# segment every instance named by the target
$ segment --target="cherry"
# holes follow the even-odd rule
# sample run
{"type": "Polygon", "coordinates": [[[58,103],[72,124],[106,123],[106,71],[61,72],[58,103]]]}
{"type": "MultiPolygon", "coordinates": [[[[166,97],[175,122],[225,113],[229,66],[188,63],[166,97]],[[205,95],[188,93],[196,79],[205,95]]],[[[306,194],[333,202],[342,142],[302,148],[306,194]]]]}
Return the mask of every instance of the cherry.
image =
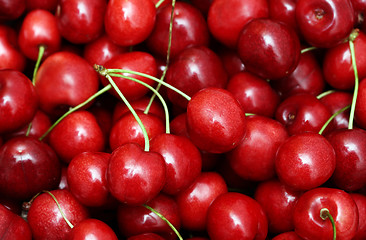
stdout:
{"type": "Polygon", "coordinates": [[[7,133],[17,130],[25,126],[32,121],[35,115],[38,108],[38,98],[36,90],[32,84],[32,83],[23,73],[16,70],[6,69],[0,71],[0,134],[7,133]]]}
{"type": "Polygon", "coordinates": [[[295,14],[297,23],[304,38],[310,45],[321,48],[331,48],[343,42],[351,32],[355,23],[354,11],[350,0],[345,1],[341,0],[318,0],[314,1],[304,0],[297,0],[295,14]]]}
{"type": "MultiPolygon", "coordinates": [[[[161,236],[165,239],[170,240],[176,239],[176,236],[172,229],[168,226],[166,222],[159,217],[148,209],[143,206],[131,206],[123,204],[120,204],[118,208],[117,217],[119,229],[122,235],[126,237],[130,237],[136,235],[146,233],[153,233],[157,234],[161,236]]],[[[147,205],[154,209],[168,220],[176,229],[180,229],[180,218],[177,205],[175,201],[171,196],[160,194],[147,203],[147,205]]]]}
{"type": "Polygon", "coordinates": [[[283,23],[276,20],[268,19],[254,19],[244,26],[243,30],[241,31],[237,45],[239,55],[245,66],[246,70],[255,74],[265,79],[277,80],[286,77],[294,71],[300,59],[300,42],[298,37],[293,29],[283,23]],[[252,50],[256,48],[256,52],[252,50]]]}
{"type": "Polygon", "coordinates": [[[279,96],[270,85],[270,84],[263,79],[258,77],[257,76],[245,71],[244,71],[237,74],[230,78],[226,88],[229,91],[234,95],[241,105],[246,112],[260,115],[269,117],[273,117],[276,109],[280,102],[279,96]]]}
{"type": "Polygon", "coordinates": [[[26,64],[26,60],[25,56],[21,52],[18,47],[18,43],[17,39],[18,37],[17,33],[14,29],[9,26],[5,25],[0,25],[0,44],[2,47],[0,52],[0,56],[2,60],[0,63],[0,70],[5,69],[10,69],[17,70],[21,72],[25,69],[26,64]]]}
{"type": "Polygon", "coordinates": [[[151,0],[136,0],[130,1],[116,0],[112,0],[108,2],[108,3],[105,15],[104,24],[106,32],[112,41],[118,45],[123,46],[132,46],[140,43],[144,41],[150,34],[152,32],[155,25],[156,12],[156,8],[151,0]]]}
{"type": "Polygon", "coordinates": [[[245,137],[237,147],[231,151],[227,153],[227,158],[232,168],[238,175],[244,179],[252,181],[260,181],[267,180],[275,176],[275,161],[276,153],[280,145],[288,138],[288,134],[286,128],[276,120],[258,115],[247,116],[246,133],[245,137]]]}
{"type": "Polygon", "coordinates": [[[33,196],[41,190],[50,190],[55,188],[60,181],[61,171],[61,167],[58,159],[54,151],[46,144],[34,138],[20,136],[8,140],[0,149],[0,192],[8,197],[25,200],[33,196]]]}
{"type": "Polygon", "coordinates": [[[246,127],[245,113],[239,103],[229,91],[218,88],[205,88],[195,94],[188,103],[187,110],[187,129],[189,136],[192,141],[199,149],[212,153],[223,153],[231,150],[237,146],[245,135],[246,127]]]}
{"type": "Polygon", "coordinates": [[[211,5],[209,9],[207,18],[207,22],[210,32],[218,41],[231,48],[235,48],[237,44],[240,33],[245,25],[252,20],[258,18],[264,18],[268,17],[268,4],[266,0],[247,1],[233,0],[220,0],[218,1],[214,0],[211,5]]]}
{"type": "Polygon", "coordinates": [[[323,215],[324,210],[328,212],[332,217],[334,221],[337,239],[352,239],[356,233],[358,225],[358,212],[357,205],[349,194],[339,189],[319,187],[305,192],[299,199],[295,206],[293,215],[294,219],[295,232],[302,238],[307,239],[333,239],[333,232],[331,220],[323,215]]]}
{"type": "MultiPolygon", "coordinates": [[[[172,39],[170,52],[170,56],[173,58],[184,49],[188,47],[199,46],[203,45],[208,47],[209,41],[209,34],[207,24],[204,18],[199,10],[190,4],[178,1],[175,5],[172,32],[172,39]]],[[[146,43],[150,51],[161,57],[166,57],[168,48],[169,36],[169,27],[171,18],[172,6],[170,5],[166,5],[157,11],[155,25],[153,31],[147,39],[146,43]]]]}
{"type": "Polygon", "coordinates": [[[32,60],[37,60],[41,46],[44,47],[44,51],[43,58],[44,59],[53,53],[60,50],[61,44],[61,36],[57,26],[57,22],[56,18],[53,14],[46,10],[41,9],[37,9],[30,12],[26,15],[22,23],[18,36],[18,40],[19,46],[23,54],[27,57],[32,60]]]}
{"type": "Polygon", "coordinates": [[[359,223],[358,228],[356,234],[353,238],[353,240],[360,240],[365,238],[366,236],[366,196],[362,194],[356,193],[350,193],[350,195],[355,202],[357,206],[358,210],[359,219],[359,223]]]}
{"type": "Polygon", "coordinates": [[[217,53],[223,63],[223,65],[228,74],[229,79],[238,73],[245,70],[245,67],[240,58],[238,54],[235,50],[227,48],[221,48],[217,49],[217,53]]]}
{"type": "Polygon", "coordinates": [[[191,0],[191,4],[201,11],[204,16],[207,16],[209,9],[213,1],[214,0],[191,0]]]}
{"type": "Polygon", "coordinates": [[[1,1],[0,2],[0,20],[15,20],[21,17],[22,14],[24,13],[26,5],[26,0],[3,0],[1,1]]]}
{"type": "Polygon", "coordinates": [[[118,239],[115,233],[111,227],[102,221],[101,221],[97,219],[85,219],[77,224],[72,230],[69,235],[67,239],[72,240],[77,240],[93,238],[95,239],[99,239],[118,240],[118,239]]]}
{"type": "Polygon", "coordinates": [[[0,203],[0,236],[2,240],[31,240],[32,238],[32,233],[30,228],[27,222],[19,216],[9,210],[4,206],[0,203]]]}
{"type": "Polygon", "coordinates": [[[143,233],[141,234],[135,235],[128,238],[126,239],[129,240],[164,240],[164,238],[157,234],[153,233],[143,233]]]}
{"type": "Polygon", "coordinates": [[[268,224],[269,232],[273,234],[277,234],[293,230],[294,229],[293,218],[293,211],[296,204],[299,198],[303,193],[302,191],[295,191],[286,186],[276,179],[272,179],[267,181],[261,182],[256,189],[254,197],[257,202],[261,205],[268,219],[268,224]]]}
{"type": "Polygon", "coordinates": [[[104,15],[106,10],[107,4],[107,0],[95,0],[91,2],[86,0],[60,0],[58,6],[56,14],[57,22],[59,30],[62,36],[68,41],[76,44],[87,43],[99,37],[103,33],[104,21],[104,15]]]}
{"type": "Polygon", "coordinates": [[[150,151],[160,153],[164,158],[166,166],[166,183],[162,190],[165,194],[175,195],[177,194],[186,188],[200,175],[202,166],[202,161],[200,152],[197,148],[188,138],[171,134],[164,134],[166,133],[155,136],[151,141],[150,146],[150,151]]]}
{"type": "Polygon", "coordinates": [[[182,227],[187,230],[194,231],[204,231],[206,228],[206,220],[208,208],[215,199],[222,194],[229,192],[225,182],[225,181],[221,175],[215,172],[202,172],[194,181],[190,186],[182,191],[176,195],[176,201],[178,206],[182,227]]]}
{"type": "Polygon", "coordinates": [[[364,129],[365,129],[366,125],[366,106],[364,100],[365,102],[366,94],[366,81],[362,81],[365,79],[362,79],[359,84],[358,89],[357,99],[355,109],[355,122],[358,123],[356,124],[364,129]]]}
{"type": "Polygon", "coordinates": [[[94,207],[106,205],[111,198],[108,188],[108,185],[106,177],[106,173],[109,161],[110,154],[102,152],[84,152],[75,156],[71,161],[67,169],[67,181],[69,190],[76,199],[81,203],[86,206],[90,206],[94,207]]]}
{"type": "Polygon", "coordinates": [[[299,36],[300,31],[298,25],[296,21],[295,13],[296,5],[298,0],[269,0],[268,2],[269,14],[269,18],[278,20],[283,22],[292,27],[296,32],[299,36]]]}
{"type": "Polygon", "coordinates": [[[53,13],[55,12],[59,1],[57,0],[25,0],[26,6],[26,11],[31,11],[37,9],[43,9],[53,13]]]}
{"type": "Polygon", "coordinates": [[[208,210],[207,217],[207,231],[211,240],[241,239],[258,239],[256,240],[266,239],[268,225],[266,216],[261,206],[252,198],[241,193],[229,192],[220,195],[214,200],[208,210]]]}
{"type": "Polygon", "coordinates": [[[49,240],[56,239],[68,239],[69,235],[72,230],[71,226],[66,222],[64,216],[74,226],[85,219],[89,218],[89,214],[86,208],[76,200],[70,192],[66,190],[54,190],[49,193],[43,193],[35,198],[31,204],[27,219],[33,234],[33,239],[45,239],[49,240]],[[61,207],[63,215],[59,212],[61,207]],[[56,203],[55,199],[57,200],[58,204],[56,203]]]}
{"type": "Polygon", "coordinates": [[[300,238],[294,231],[291,231],[287,232],[281,233],[276,236],[273,238],[271,239],[274,240],[302,240],[302,238],[300,238]]]}
{"type": "Polygon", "coordinates": [[[61,171],[61,178],[57,189],[61,189],[62,191],[62,189],[69,190],[69,188],[67,180],[67,172],[68,166],[62,166],[61,171]]]}
{"type": "Polygon", "coordinates": [[[68,163],[72,160],[72,158],[81,153],[87,151],[96,152],[103,151],[105,147],[105,142],[104,135],[95,118],[90,112],[83,110],[73,112],[66,117],[53,128],[49,135],[49,143],[63,162],[68,163]]]}
{"type": "Polygon", "coordinates": [[[166,168],[164,158],[159,153],[151,152],[145,152],[137,143],[127,143],[112,151],[107,171],[107,178],[109,190],[114,197],[121,202],[130,205],[136,205],[143,204],[156,197],[163,188],[166,183],[166,168]]]}
{"type": "Polygon", "coordinates": [[[97,74],[86,60],[79,56],[73,53],[64,51],[60,51],[51,55],[41,64],[36,76],[35,87],[39,96],[40,103],[40,107],[44,112],[53,116],[60,116],[68,110],[70,106],[73,107],[78,105],[86,100],[91,96],[96,93],[99,87],[99,79],[97,74]]]}
{"type": "Polygon", "coordinates": [[[276,156],[275,163],[276,172],[281,182],[295,190],[309,190],[317,187],[325,183],[332,175],[336,166],[336,158],[335,151],[332,146],[327,140],[326,138],[316,133],[308,132],[295,135],[288,138],[279,148],[276,156]]]}

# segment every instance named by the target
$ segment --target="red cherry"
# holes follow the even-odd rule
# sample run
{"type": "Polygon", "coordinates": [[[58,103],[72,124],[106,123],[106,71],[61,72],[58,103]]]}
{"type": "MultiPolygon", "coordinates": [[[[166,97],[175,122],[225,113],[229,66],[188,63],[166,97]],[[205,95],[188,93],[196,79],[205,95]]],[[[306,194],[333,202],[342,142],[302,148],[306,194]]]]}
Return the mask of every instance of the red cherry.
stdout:
{"type": "Polygon", "coordinates": [[[16,70],[7,69],[3,70],[0,70],[0,134],[5,133],[9,133],[13,131],[17,130],[25,126],[30,123],[35,115],[38,108],[38,98],[36,90],[29,79],[22,73],[16,70]]]}
{"type": "Polygon", "coordinates": [[[72,158],[81,153],[86,151],[95,152],[103,151],[105,146],[105,142],[104,135],[95,118],[89,111],[80,110],[70,114],[65,118],[50,132],[49,137],[49,144],[55,151],[60,158],[62,160],[66,163],[69,163],[72,159],[72,158]]]}
{"type": "Polygon", "coordinates": [[[144,152],[140,146],[134,143],[128,143],[119,147],[112,152],[107,171],[107,178],[109,189],[112,195],[121,202],[130,205],[137,205],[145,203],[157,196],[162,189],[166,182],[166,170],[164,158],[160,154],[153,152],[144,152]]]}
{"type": "Polygon", "coordinates": [[[191,0],[192,1],[190,3],[194,6],[201,11],[204,16],[207,16],[209,9],[213,1],[214,0],[191,0]]]}
{"type": "Polygon", "coordinates": [[[61,171],[60,163],[54,151],[49,146],[35,138],[29,137],[24,137],[20,136],[7,141],[0,149],[0,193],[9,197],[24,200],[30,198],[42,190],[50,190],[55,188],[60,181],[61,171]]]}
{"type": "Polygon", "coordinates": [[[356,122],[358,126],[365,129],[366,125],[366,106],[365,102],[366,96],[366,81],[362,81],[364,80],[362,79],[359,84],[358,92],[357,97],[355,109],[355,122],[356,122]]]}
{"type": "Polygon", "coordinates": [[[332,175],[335,169],[336,161],[336,157],[335,152],[331,144],[327,140],[326,138],[316,133],[307,132],[300,134],[294,135],[287,139],[279,148],[276,156],[275,165],[277,174],[281,182],[295,190],[308,190],[319,186],[325,183],[332,175]]]}
{"type": "Polygon", "coordinates": [[[231,150],[237,146],[245,135],[246,127],[245,113],[239,103],[229,91],[218,88],[205,88],[194,95],[187,105],[187,128],[189,136],[192,141],[199,149],[212,153],[223,153],[231,150]]]}
{"type": "Polygon", "coordinates": [[[257,115],[247,117],[246,129],[247,129],[245,137],[238,146],[227,154],[227,158],[232,168],[238,175],[244,179],[252,181],[261,181],[270,179],[275,176],[275,161],[276,153],[280,145],[288,138],[288,134],[286,128],[276,120],[257,115]]]}
{"type": "Polygon", "coordinates": [[[258,18],[264,18],[268,17],[268,4],[266,0],[245,1],[235,0],[214,0],[211,5],[208,12],[207,22],[211,33],[218,41],[231,48],[235,48],[237,44],[240,33],[245,25],[252,20],[258,18]]]}
{"type": "MultiPolygon", "coordinates": [[[[190,4],[178,1],[175,6],[174,11],[172,34],[172,38],[170,54],[172,58],[184,49],[188,47],[199,46],[208,46],[209,42],[209,34],[207,24],[200,11],[190,4]]],[[[150,51],[159,56],[165,58],[168,50],[169,28],[172,9],[172,5],[167,5],[158,10],[156,17],[156,22],[153,30],[146,42],[150,51]]]]}
{"type": "MultiPolygon", "coordinates": [[[[10,69],[17,70],[22,72],[25,68],[26,64],[26,60],[25,56],[21,52],[18,47],[18,43],[17,38],[18,38],[17,33],[14,29],[6,25],[0,25],[0,44],[2,47],[0,53],[0,58],[2,59],[0,63],[0,70],[5,69],[10,69]]],[[[0,13],[0,17],[1,19],[1,15],[0,13]]]]}
{"type": "Polygon", "coordinates": [[[253,199],[246,195],[233,192],[222,194],[216,198],[208,209],[207,218],[207,231],[211,240],[247,239],[253,239],[262,240],[266,239],[268,225],[266,216],[261,206],[253,199]]]}
{"type": "MultiPolygon", "coordinates": [[[[69,235],[72,230],[63,217],[55,201],[48,193],[43,193],[34,199],[29,210],[27,219],[33,234],[33,239],[44,240],[68,239],[69,235]]],[[[51,192],[59,204],[66,218],[75,226],[80,222],[88,218],[89,216],[87,209],[76,200],[68,190],[53,190],[51,192]]]]}
{"type": "Polygon", "coordinates": [[[268,2],[269,14],[269,18],[278,20],[283,22],[292,27],[298,34],[299,36],[300,31],[297,23],[295,14],[296,4],[298,0],[269,0],[268,2]]]}
{"type": "Polygon", "coordinates": [[[305,39],[310,45],[321,48],[329,48],[341,43],[348,37],[352,30],[355,23],[354,12],[351,2],[348,0],[318,0],[314,1],[308,0],[298,0],[296,4],[296,8],[295,12],[296,20],[301,32],[305,39]]]}
{"type": "Polygon", "coordinates": [[[149,36],[152,31],[154,27],[156,15],[156,10],[155,6],[151,0],[134,0],[130,1],[118,0],[110,0],[108,3],[105,15],[104,24],[106,32],[112,41],[121,46],[132,46],[138,44],[142,42],[149,36]]]}
{"type": "Polygon", "coordinates": [[[304,240],[298,236],[294,231],[289,231],[291,232],[286,232],[279,234],[273,238],[271,239],[274,240],[304,240]]]}
{"type": "Polygon", "coordinates": [[[30,12],[26,15],[23,21],[19,32],[18,39],[19,46],[21,50],[25,56],[32,60],[37,60],[40,46],[45,47],[43,58],[44,59],[54,52],[59,51],[61,44],[61,36],[57,26],[56,18],[53,14],[46,10],[41,9],[37,9],[30,12]]]}
{"type": "Polygon", "coordinates": [[[59,1],[57,0],[25,0],[26,5],[26,9],[27,11],[31,11],[37,9],[42,9],[47,10],[53,13],[56,9],[59,1]]]}
{"type": "Polygon", "coordinates": [[[95,0],[91,1],[85,0],[60,0],[59,3],[56,15],[58,27],[62,36],[67,40],[72,43],[78,44],[87,43],[94,40],[100,36],[103,32],[104,20],[104,15],[106,10],[107,4],[107,0],[95,0]]]}
{"type": "Polygon", "coordinates": [[[126,239],[129,240],[164,240],[164,238],[154,233],[142,233],[144,234],[140,234],[132,236],[126,239]]]}
{"type": "Polygon", "coordinates": [[[222,176],[215,172],[202,172],[189,187],[179,193],[176,197],[176,199],[183,228],[190,231],[204,231],[206,228],[206,224],[207,212],[209,207],[214,200],[220,195],[229,191],[226,185],[225,181],[222,176]]]}
{"type": "Polygon", "coordinates": [[[95,239],[99,239],[118,240],[118,239],[115,233],[112,228],[105,223],[97,219],[85,219],[77,224],[72,230],[67,239],[70,240],[77,240],[93,238],[95,239]]]}
{"type": "Polygon", "coordinates": [[[32,238],[32,233],[30,228],[27,222],[22,218],[9,210],[1,204],[0,205],[0,238],[3,240],[31,240],[32,238]]]}
{"type": "Polygon", "coordinates": [[[24,13],[26,5],[26,0],[1,0],[0,3],[0,20],[15,20],[17,19],[24,13]]]}
{"type": "Polygon", "coordinates": [[[229,78],[233,77],[234,75],[240,72],[245,70],[245,67],[238,54],[236,50],[225,48],[219,48],[217,51],[217,53],[223,63],[223,65],[226,70],[228,74],[229,78]]]}
{"type": "Polygon", "coordinates": [[[239,55],[245,66],[246,70],[255,74],[265,79],[277,80],[286,77],[294,71],[300,59],[300,42],[298,37],[293,29],[283,23],[276,20],[266,19],[255,19],[247,23],[240,34],[237,46],[239,55]]]}
{"type": "Polygon", "coordinates": [[[366,235],[366,196],[362,194],[356,193],[350,193],[350,195],[355,202],[357,206],[358,210],[359,219],[359,223],[356,234],[352,239],[355,240],[360,240],[365,239],[366,235]]]}
{"type": "Polygon", "coordinates": [[[293,215],[294,219],[295,232],[302,238],[307,239],[333,239],[333,231],[331,221],[328,219],[323,220],[321,217],[321,209],[326,208],[332,216],[335,222],[337,239],[353,239],[356,233],[358,225],[358,212],[357,205],[349,194],[339,189],[325,188],[315,188],[304,193],[299,199],[295,206],[293,215]]]}

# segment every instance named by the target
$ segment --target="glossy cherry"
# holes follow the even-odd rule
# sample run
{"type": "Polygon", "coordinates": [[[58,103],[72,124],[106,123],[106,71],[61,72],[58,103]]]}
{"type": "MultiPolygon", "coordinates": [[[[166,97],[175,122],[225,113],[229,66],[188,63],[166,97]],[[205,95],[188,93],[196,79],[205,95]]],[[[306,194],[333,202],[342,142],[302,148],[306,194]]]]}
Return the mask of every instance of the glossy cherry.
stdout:
{"type": "Polygon", "coordinates": [[[99,239],[118,240],[118,239],[115,233],[111,227],[102,221],[101,221],[97,219],[90,218],[82,221],[77,224],[72,230],[67,239],[72,240],[79,240],[92,238],[93,239],[99,239]]]}
{"type": "Polygon", "coordinates": [[[243,30],[241,31],[237,45],[239,55],[247,71],[251,72],[265,79],[277,80],[286,77],[294,71],[300,59],[300,42],[298,37],[293,29],[285,24],[276,20],[268,19],[254,19],[244,26],[243,30]]]}
{"type": "Polygon", "coordinates": [[[359,223],[356,234],[353,239],[354,240],[360,240],[365,238],[366,236],[366,196],[362,194],[356,193],[350,193],[350,194],[352,198],[355,202],[357,206],[358,209],[359,223]]]}
{"type": "Polygon", "coordinates": [[[336,166],[336,157],[335,152],[331,144],[327,140],[326,138],[316,133],[307,132],[300,134],[294,135],[287,139],[279,148],[277,153],[275,162],[276,172],[281,182],[295,190],[307,190],[318,187],[326,182],[332,175],[336,166]]]}
{"type": "Polygon", "coordinates": [[[288,232],[281,233],[277,235],[273,238],[271,239],[274,240],[304,240],[298,236],[294,231],[290,231],[288,232]]]}
{"type": "Polygon", "coordinates": [[[296,21],[295,11],[297,2],[299,0],[269,0],[268,2],[269,14],[269,18],[278,20],[283,22],[292,27],[298,34],[299,36],[299,28],[296,21]]]}
{"type": "Polygon", "coordinates": [[[15,20],[19,18],[24,13],[26,5],[26,0],[2,0],[0,3],[0,20],[15,20]]]}
{"type": "Polygon", "coordinates": [[[295,206],[293,215],[294,219],[295,232],[302,238],[307,239],[333,239],[333,231],[331,221],[328,219],[323,220],[321,216],[321,209],[327,209],[334,219],[336,230],[336,235],[337,239],[351,239],[355,236],[359,222],[357,205],[349,194],[339,189],[319,187],[306,192],[301,196],[295,206]]]}
{"type": "Polygon", "coordinates": [[[366,105],[364,101],[365,101],[366,97],[366,81],[363,81],[363,78],[359,84],[359,87],[357,97],[355,111],[355,121],[361,128],[365,129],[366,125],[366,105]]]}
{"type": "Polygon", "coordinates": [[[245,135],[246,127],[245,113],[239,103],[229,91],[218,88],[205,88],[194,95],[189,102],[187,108],[187,129],[190,138],[195,145],[202,150],[213,153],[223,153],[231,150],[237,146],[245,135]]]}
{"type": "Polygon", "coordinates": [[[230,78],[236,74],[240,72],[245,70],[245,67],[238,54],[236,50],[227,48],[221,48],[221,47],[216,51],[220,58],[223,63],[223,65],[226,70],[228,74],[229,79],[230,78]]]}
{"type": "Polygon", "coordinates": [[[31,240],[32,238],[32,233],[30,228],[27,222],[19,216],[9,210],[4,206],[0,203],[0,235],[1,239],[6,240],[31,240]]]}
{"type": "Polygon", "coordinates": [[[0,70],[0,134],[7,133],[17,130],[25,126],[30,123],[35,115],[38,108],[38,96],[36,90],[32,84],[29,78],[25,76],[22,72],[16,70],[6,69],[4,70],[0,70]]]}
{"type": "Polygon", "coordinates": [[[0,43],[2,47],[0,52],[0,56],[2,60],[0,63],[0,69],[10,69],[17,70],[22,72],[25,68],[26,64],[26,59],[24,55],[20,50],[18,44],[18,35],[16,31],[14,29],[9,26],[1,24],[0,27],[0,43]]]}
{"type": "Polygon", "coordinates": [[[26,11],[31,11],[37,9],[42,9],[50,11],[52,13],[54,13],[55,12],[59,1],[57,0],[25,0],[26,6],[26,11]]]}

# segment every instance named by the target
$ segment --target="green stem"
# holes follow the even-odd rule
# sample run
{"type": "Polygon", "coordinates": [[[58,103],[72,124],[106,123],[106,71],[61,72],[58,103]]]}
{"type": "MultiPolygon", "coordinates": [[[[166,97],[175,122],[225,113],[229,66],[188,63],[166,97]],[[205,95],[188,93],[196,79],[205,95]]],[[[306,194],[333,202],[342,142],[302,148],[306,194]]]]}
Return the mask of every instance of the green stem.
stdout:
{"type": "Polygon", "coordinates": [[[353,129],[353,125],[355,108],[357,99],[358,91],[359,80],[358,77],[358,72],[356,62],[355,52],[353,40],[350,40],[349,42],[349,46],[351,54],[352,64],[354,72],[355,78],[355,83],[353,97],[351,106],[349,122],[348,129],[353,129]]]}
{"type": "Polygon", "coordinates": [[[180,240],[183,240],[182,236],[180,234],[176,228],[175,228],[173,224],[170,223],[168,219],[167,219],[161,214],[154,209],[149,206],[145,204],[143,204],[143,206],[154,213],[160,218],[167,223],[172,230],[173,230],[180,240]]]}
{"type": "Polygon", "coordinates": [[[322,135],[322,134],[331,121],[338,115],[351,107],[351,105],[347,105],[347,106],[335,112],[327,121],[322,127],[319,132],[320,135],[322,135]]]}
{"type": "Polygon", "coordinates": [[[110,90],[112,87],[111,85],[107,85],[96,93],[87,99],[87,100],[80,104],[72,108],[71,108],[54,123],[54,124],[38,139],[42,141],[54,128],[58,123],[62,121],[65,117],[88,104],[89,103],[100,95],[110,90]]]}
{"type": "Polygon", "coordinates": [[[332,89],[333,90],[329,90],[322,93],[315,97],[318,99],[324,98],[323,97],[335,92],[336,92],[336,91],[332,89]]]}
{"type": "Polygon", "coordinates": [[[62,216],[68,225],[71,229],[74,227],[72,223],[68,220],[63,211],[61,208],[61,207],[57,199],[56,198],[51,192],[47,191],[42,191],[49,194],[53,199],[55,201],[58,208],[62,216]]]}
{"type": "MultiPolygon", "coordinates": [[[[112,77],[119,77],[134,81],[148,88],[158,97],[162,104],[164,109],[165,115],[165,119],[166,133],[169,134],[170,132],[170,123],[169,118],[170,120],[168,107],[164,99],[158,91],[148,84],[142,81],[135,78],[134,78],[120,74],[116,74],[110,73],[112,74],[108,74],[112,77]]],[[[146,114],[148,113],[143,112],[146,114]]]]}
{"type": "Polygon", "coordinates": [[[301,50],[301,54],[305,53],[309,51],[311,51],[317,49],[316,47],[307,47],[309,48],[305,48],[301,50]]]}
{"type": "Polygon", "coordinates": [[[320,217],[324,220],[328,219],[328,217],[331,222],[333,229],[333,240],[336,240],[336,229],[335,222],[332,216],[327,208],[322,208],[320,211],[320,217]]]}
{"type": "Polygon", "coordinates": [[[38,56],[35,66],[33,73],[33,76],[32,81],[33,85],[35,85],[36,77],[37,71],[38,73],[39,66],[45,51],[46,47],[44,45],[40,45],[39,48],[38,56]]]}

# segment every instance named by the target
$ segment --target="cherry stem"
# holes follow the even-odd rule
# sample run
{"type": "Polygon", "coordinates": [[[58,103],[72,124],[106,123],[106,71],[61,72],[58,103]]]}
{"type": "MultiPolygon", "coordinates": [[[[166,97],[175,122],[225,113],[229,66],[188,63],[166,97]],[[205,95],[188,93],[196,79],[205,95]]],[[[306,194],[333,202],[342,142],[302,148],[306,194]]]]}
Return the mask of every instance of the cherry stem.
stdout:
{"type": "Polygon", "coordinates": [[[305,53],[309,51],[316,50],[317,48],[312,46],[312,47],[305,48],[301,50],[301,54],[305,53]]]}
{"type": "Polygon", "coordinates": [[[44,54],[46,47],[44,45],[40,45],[39,48],[38,57],[34,68],[32,81],[33,85],[35,85],[36,77],[37,71],[38,73],[39,66],[44,54]]]}
{"type": "Polygon", "coordinates": [[[351,107],[351,105],[347,105],[347,106],[335,112],[326,122],[322,127],[319,132],[320,135],[322,135],[322,134],[331,121],[338,115],[351,107]]]}
{"type": "Polygon", "coordinates": [[[156,9],[157,8],[166,0],[159,0],[155,5],[156,9]]]}
{"type": "Polygon", "coordinates": [[[172,230],[173,230],[180,240],[183,240],[182,236],[180,234],[176,228],[175,228],[173,224],[170,223],[168,219],[167,219],[161,214],[157,211],[149,206],[145,204],[143,204],[143,206],[154,213],[160,218],[167,223],[172,230]]]}
{"type": "Polygon", "coordinates": [[[336,240],[336,229],[335,222],[332,216],[327,208],[322,208],[320,211],[320,215],[321,219],[325,220],[329,218],[329,219],[331,222],[333,229],[333,240],[336,240]]]}
{"type": "Polygon", "coordinates": [[[25,136],[27,136],[28,137],[31,131],[32,127],[32,123],[31,121],[28,125],[27,130],[25,136]]]}
{"type": "MultiPolygon", "coordinates": [[[[172,34],[173,24],[174,14],[175,4],[176,0],[173,0],[172,3],[171,17],[170,18],[169,30],[168,47],[167,52],[166,63],[165,68],[160,79],[163,82],[166,75],[166,71],[167,72],[170,60],[170,56],[172,39],[172,34]]],[[[148,113],[151,106],[153,102],[156,95],[155,92],[151,97],[149,102],[144,112],[146,114],[148,113]]],[[[159,91],[162,84],[160,83],[159,82],[155,90],[159,91]]]]}
{"type": "Polygon", "coordinates": [[[322,93],[315,97],[318,99],[320,99],[332,93],[336,92],[336,91],[332,89],[327,91],[326,91],[322,93]]]}
{"type": "Polygon", "coordinates": [[[41,141],[53,130],[56,125],[60,122],[67,116],[73,112],[80,109],[102,94],[110,90],[112,87],[111,85],[107,85],[96,93],[87,99],[87,100],[80,104],[72,108],[71,108],[54,123],[39,139],[41,141]]]}
{"type": "Polygon", "coordinates": [[[120,69],[106,69],[106,70],[108,74],[113,73],[124,73],[133,74],[144,77],[148,78],[159,83],[160,83],[166,87],[179,94],[189,101],[191,100],[191,97],[181,91],[173,86],[155,77],[151,76],[147,74],[142,73],[130,70],[120,69]]]}
{"type": "Polygon", "coordinates": [[[350,113],[348,129],[353,129],[353,124],[355,108],[357,99],[358,91],[358,87],[359,83],[357,66],[356,63],[355,51],[354,46],[354,38],[351,38],[349,41],[349,46],[351,54],[352,64],[354,72],[355,78],[355,83],[353,96],[350,113]]]}
{"type": "Polygon", "coordinates": [[[47,191],[42,191],[45,193],[47,193],[52,197],[56,204],[62,216],[68,225],[71,229],[74,227],[72,223],[68,220],[63,211],[61,208],[61,207],[57,199],[56,198],[51,192],[47,191]]]}

